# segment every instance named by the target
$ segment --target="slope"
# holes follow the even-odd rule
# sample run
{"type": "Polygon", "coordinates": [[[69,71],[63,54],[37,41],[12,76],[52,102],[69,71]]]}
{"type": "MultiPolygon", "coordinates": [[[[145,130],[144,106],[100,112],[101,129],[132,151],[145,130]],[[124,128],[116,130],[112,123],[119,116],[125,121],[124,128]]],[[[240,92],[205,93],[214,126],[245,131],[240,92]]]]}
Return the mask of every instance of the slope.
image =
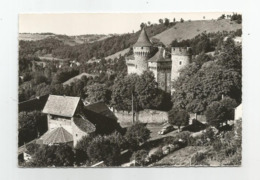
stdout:
{"type": "Polygon", "coordinates": [[[235,31],[242,28],[242,25],[227,19],[222,19],[224,20],[209,20],[189,21],[181,23],[179,22],[174,26],[167,30],[166,30],[159,34],[156,35],[151,39],[155,38],[161,41],[163,44],[168,45],[174,40],[178,40],[178,41],[187,39],[191,39],[205,31],[208,33],[211,33],[220,31],[235,31]]]}

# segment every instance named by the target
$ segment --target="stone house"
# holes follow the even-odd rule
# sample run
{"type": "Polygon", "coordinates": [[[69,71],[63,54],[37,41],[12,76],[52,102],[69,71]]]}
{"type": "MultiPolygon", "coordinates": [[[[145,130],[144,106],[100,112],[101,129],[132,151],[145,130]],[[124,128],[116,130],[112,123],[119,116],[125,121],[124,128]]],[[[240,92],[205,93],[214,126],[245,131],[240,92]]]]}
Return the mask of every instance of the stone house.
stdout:
{"type": "Polygon", "coordinates": [[[52,144],[67,143],[75,145],[83,136],[87,136],[91,133],[95,132],[96,129],[94,125],[86,119],[84,119],[81,116],[83,109],[83,104],[80,99],[80,97],[60,96],[50,95],[46,103],[42,112],[47,114],[48,130],[44,135],[40,137],[43,144],[48,144],[48,145],[52,144]]]}
{"type": "Polygon", "coordinates": [[[120,132],[122,129],[118,123],[116,118],[114,115],[104,103],[96,103],[85,106],[83,104],[79,97],[64,96],[50,95],[46,103],[42,112],[47,114],[48,130],[44,135],[40,137],[38,142],[44,144],[50,145],[54,144],[67,143],[72,145],[75,147],[77,143],[83,136],[87,136],[92,133],[103,134],[108,134],[116,130],[120,132]]]}

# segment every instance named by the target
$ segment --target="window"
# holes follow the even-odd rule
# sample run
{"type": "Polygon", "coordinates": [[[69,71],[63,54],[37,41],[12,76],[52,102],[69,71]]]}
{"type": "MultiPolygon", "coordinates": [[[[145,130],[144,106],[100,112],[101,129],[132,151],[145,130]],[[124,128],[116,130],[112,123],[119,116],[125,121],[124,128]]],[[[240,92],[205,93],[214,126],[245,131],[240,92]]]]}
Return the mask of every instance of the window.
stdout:
{"type": "Polygon", "coordinates": [[[143,49],[143,47],[140,48],[143,49]]]}
{"type": "Polygon", "coordinates": [[[79,134],[76,134],[76,138],[78,135],[79,134]]]}
{"type": "Polygon", "coordinates": [[[182,65],[182,61],[179,61],[179,65],[182,65]]]}

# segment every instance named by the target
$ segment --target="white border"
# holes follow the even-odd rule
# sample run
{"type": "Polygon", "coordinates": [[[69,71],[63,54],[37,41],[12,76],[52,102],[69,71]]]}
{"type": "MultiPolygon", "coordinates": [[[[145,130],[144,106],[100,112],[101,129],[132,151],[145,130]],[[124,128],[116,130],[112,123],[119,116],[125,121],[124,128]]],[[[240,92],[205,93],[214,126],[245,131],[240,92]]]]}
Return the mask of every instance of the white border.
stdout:
{"type": "Polygon", "coordinates": [[[0,125],[1,129],[1,149],[0,147],[1,163],[0,170],[2,179],[7,180],[24,179],[28,180],[33,179],[41,180],[42,179],[111,179],[180,179],[208,179],[212,180],[229,179],[233,179],[240,180],[245,179],[256,180],[260,179],[259,167],[260,159],[260,142],[258,138],[260,135],[260,109],[259,105],[260,95],[259,76],[260,78],[259,37],[259,5],[256,0],[241,1],[235,0],[217,0],[213,1],[205,0],[185,0],[174,1],[170,0],[166,1],[162,0],[153,1],[149,0],[131,0],[127,1],[113,0],[108,1],[90,0],[21,0],[1,0],[0,5],[0,55],[1,99],[0,103],[1,115],[0,125]],[[18,32],[18,13],[34,13],[99,12],[197,12],[199,11],[209,12],[224,11],[243,12],[243,110],[244,114],[243,119],[243,162],[242,167],[236,168],[168,168],[116,169],[112,168],[106,169],[21,169],[17,168],[16,146],[17,126],[17,72],[18,32]]]}

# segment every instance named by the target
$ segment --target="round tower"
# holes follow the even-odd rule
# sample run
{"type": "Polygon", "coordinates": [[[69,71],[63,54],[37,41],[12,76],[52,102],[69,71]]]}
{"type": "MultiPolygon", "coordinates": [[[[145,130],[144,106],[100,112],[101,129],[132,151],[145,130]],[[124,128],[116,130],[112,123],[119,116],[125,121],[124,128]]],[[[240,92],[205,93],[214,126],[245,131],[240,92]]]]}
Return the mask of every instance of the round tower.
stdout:
{"type": "Polygon", "coordinates": [[[136,43],[134,44],[133,49],[135,61],[135,72],[139,75],[141,75],[143,72],[144,71],[148,70],[148,60],[151,56],[152,46],[152,44],[149,39],[144,28],[143,28],[136,43]]]}
{"type": "Polygon", "coordinates": [[[179,76],[180,70],[185,67],[189,64],[191,63],[191,59],[192,55],[191,53],[191,49],[190,47],[186,48],[182,47],[172,47],[171,52],[172,68],[171,77],[171,81],[175,81],[179,76]]]}

